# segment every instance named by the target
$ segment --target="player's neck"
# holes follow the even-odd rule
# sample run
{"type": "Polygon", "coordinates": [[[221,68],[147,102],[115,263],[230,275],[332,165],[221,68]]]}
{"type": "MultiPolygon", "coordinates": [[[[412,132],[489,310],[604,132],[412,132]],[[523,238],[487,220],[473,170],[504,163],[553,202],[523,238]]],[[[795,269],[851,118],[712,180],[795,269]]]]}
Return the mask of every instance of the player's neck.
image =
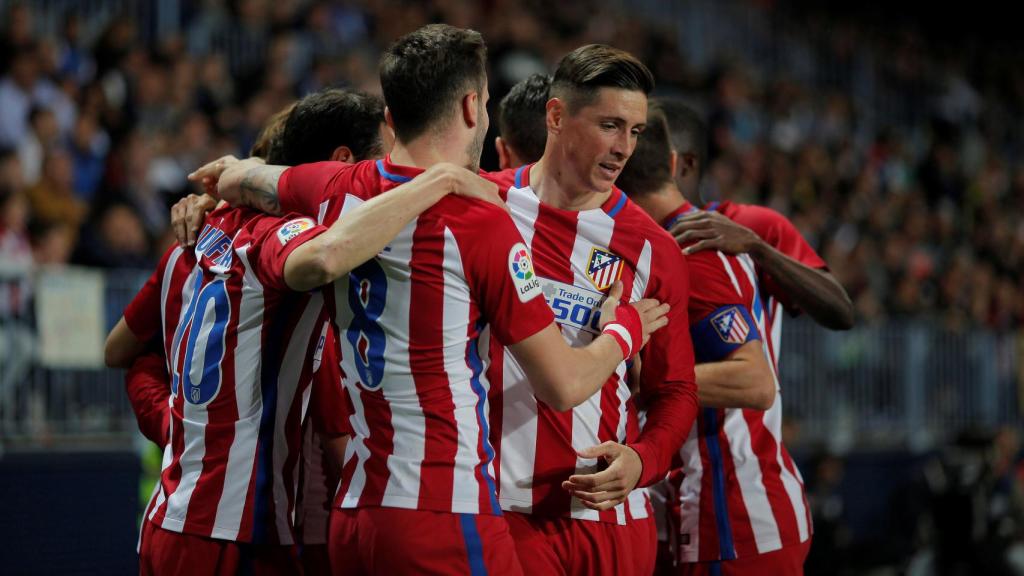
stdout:
{"type": "Polygon", "coordinates": [[[687,202],[683,195],[673,183],[667,183],[656,191],[649,194],[631,197],[632,201],[646,211],[654,221],[660,224],[664,222],[672,213],[676,211],[687,202]]]}
{"type": "Polygon", "coordinates": [[[425,169],[442,162],[447,162],[462,166],[468,167],[466,148],[452,139],[448,141],[429,135],[425,135],[409,142],[396,141],[390,155],[391,162],[397,165],[416,167],[425,169]]]}
{"type": "Polygon", "coordinates": [[[564,167],[567,164],[547,161],[545,154],[530,170],[529,179],[531,187],[543,203],[563,210],[580,211],[599,208],[609,197],[611,190],[603,191],[594,191],[587,188],[564,167]]]}

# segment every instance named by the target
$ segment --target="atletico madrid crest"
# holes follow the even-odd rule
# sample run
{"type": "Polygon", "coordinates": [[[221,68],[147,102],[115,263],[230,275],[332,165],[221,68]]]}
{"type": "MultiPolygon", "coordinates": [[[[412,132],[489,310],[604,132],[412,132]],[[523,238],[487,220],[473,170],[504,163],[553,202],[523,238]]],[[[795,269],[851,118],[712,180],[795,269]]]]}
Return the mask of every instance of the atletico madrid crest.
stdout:
{"type": "Polygon", "coordinates": [[[732,344],[743,344],[751,330],[737,307],[731,307],[715,315],[711,321],[716,331],[724,342],[732,344]]]}
{"type": "Polygon", "coordinates": [[[619,279],[621,275],[623,267],[623,261],[621,257],[610,252],[596,247],[591,249],[589,261],[587,268],[587,276],[599,291],[603,291],[607,289],[619,279]]]}

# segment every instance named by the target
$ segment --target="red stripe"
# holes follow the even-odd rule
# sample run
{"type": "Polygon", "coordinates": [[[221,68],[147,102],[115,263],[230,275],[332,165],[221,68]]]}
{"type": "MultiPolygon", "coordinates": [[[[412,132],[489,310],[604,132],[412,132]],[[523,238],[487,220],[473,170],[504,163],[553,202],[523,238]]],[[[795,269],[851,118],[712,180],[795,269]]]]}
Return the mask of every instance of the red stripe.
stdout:
{"type": "Polygon", "coordinates": [[[764,412],[744,409],[743,413],[750,431],[752,449],[761,467],[762,480],[783,545],[799,542],[799,532],[794,508],[788,497],[781,479],[781,468],[778,463],[777,454],[778,447],[774,438],[765,427],[763,422],[764,412]]]}
{"type": "Polygon", "coordinates": [[[443,270],[444,264],[445,232],[438,220],[420,217],[414,232],[410,264],[410,302],[416,303],[409,309],[409,365],[425,420],[424,455],[420,478],[419,497],[421,507],[430,507],[424,501],[450,501],[453,493],[454,469],[458,444],[458,432],[455,418],[455,407],[450,389],[449,378],[444,366],[443,314],[445,299],[443,270]]]}
{"type": "MultiPolygon", "coordinates": [[[[560,484],[575,472],[577,457],[572,445],[572,411],[557,412],[537,400],[537,426],[533,486],[533,514],[559,516],[569,513],[572,496],[561,488],[560,484]]],[[[571,256],[576,234],[578,213],[556,210],[544,204],[539,204],[531,247],[537,274],[553,280],[574,284],[574,277],[571,265],[571,256]]]]}
{"type": "MultiPolygon", "coordinates": [[[[360,507],[380,506],[390,473],[387,468],[387,456],[393,452],[393,443],[394,431],[391,421],[392,416],[389,404],[380,389],[370,391],[359,388],[363,408],[363,412],[370,434],[365,439],[365,445],[370,454],[364,464],[365,484],[358,503],[360,507]]],[[[351,480],[351,472],[344,475],[346,484],[351,480]]],[[[357,460],[353,456],[352,461],[357,460]]]]}

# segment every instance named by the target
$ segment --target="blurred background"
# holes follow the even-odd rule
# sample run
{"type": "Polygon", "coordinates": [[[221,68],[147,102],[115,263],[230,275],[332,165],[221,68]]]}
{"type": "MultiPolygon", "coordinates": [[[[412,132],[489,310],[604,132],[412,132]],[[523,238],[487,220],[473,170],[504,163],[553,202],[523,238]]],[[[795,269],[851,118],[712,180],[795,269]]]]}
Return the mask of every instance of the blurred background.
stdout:
{"type": "MultiPolygon", "coordinates": [[[[102,369],[102,339],[169,244],[169,206],[189,190],[184,176],[204,162],[227,153],[245,155],[267,117],[307,92],[338,85],[379,92],[375,66],[380,49],[405,32],[436,21],[481,30],[489,46],[492,105],[516,82],[534,72],[550,72],[560,56],[581,44],[600,41],[634,52],[655,72],[659,94],[681,96],[702,112],[710,125],[711,161],[704,186],[717,197],[767,205],[789,216],[825,260],[856,302],[857,328],[845,333],[829,333],[803,318],[786,319],[780,365],[786,441],[801,466],[816,523],[807,574],[1024,574],[1024,466],[1020,442],[1024,395],[1024,44],[998,4],[982,2],[943,13],[919,0],[905,3],[711,0],[680,1],[400,0],[41,0],[0,3],[0,495],[0,563],[5,574],[37,573],[128,574],[134,572],[137,517],[159,466],[159,456],[137,432],[119,372],[102,369]]],[[[493,146],[487,146],[482,167],[497,168],[493,146]]]]}

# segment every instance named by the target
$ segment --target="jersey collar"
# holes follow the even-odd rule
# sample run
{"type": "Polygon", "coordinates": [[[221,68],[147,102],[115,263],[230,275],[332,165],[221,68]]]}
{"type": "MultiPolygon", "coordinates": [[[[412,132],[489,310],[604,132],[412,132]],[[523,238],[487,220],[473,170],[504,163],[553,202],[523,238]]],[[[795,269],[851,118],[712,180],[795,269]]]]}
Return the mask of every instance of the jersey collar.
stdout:
{"type": "Polygon", "coordinates": [[[684,202],[678,207],[667,215],[662,221],[662,227],[667,230],[671,229],[683,216],[697,211],[699,209],[684,199],[684,202]]]}
{"type": "Polygon", "coordinates": [[[381,177],[396,183],[405,183],[412,179],[424,171],[423,169],[416,167],[399,165],[391,163],[390,154],[383,159],[376,160],[376,167],[381,177]]]}
{"type": "MultiPolygon", "coordinates": [[[[627,196],[618,188],[613,186],[610,196],[600,207],[609,217],[614,218],[624,208],[627,203],[627,196]]],[[[534,163],[521,166],[516,169],[513,184],[515,188],[525,188],[530,187],[530,182],[529,175],[534,163]]]]}

